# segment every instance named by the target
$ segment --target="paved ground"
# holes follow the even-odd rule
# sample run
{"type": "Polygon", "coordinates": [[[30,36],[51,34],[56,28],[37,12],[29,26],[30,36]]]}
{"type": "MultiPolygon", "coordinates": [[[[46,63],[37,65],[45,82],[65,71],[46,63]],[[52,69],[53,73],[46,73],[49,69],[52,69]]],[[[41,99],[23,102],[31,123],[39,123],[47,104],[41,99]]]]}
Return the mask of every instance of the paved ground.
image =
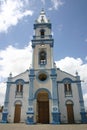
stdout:
{"type": "Polygon", "coordinates": [[[70,125],[33,125],[19,124],[0,124],[0,130],[87,130],[87,124],[83,124],[85,125],[82,124],[70,125]]]}

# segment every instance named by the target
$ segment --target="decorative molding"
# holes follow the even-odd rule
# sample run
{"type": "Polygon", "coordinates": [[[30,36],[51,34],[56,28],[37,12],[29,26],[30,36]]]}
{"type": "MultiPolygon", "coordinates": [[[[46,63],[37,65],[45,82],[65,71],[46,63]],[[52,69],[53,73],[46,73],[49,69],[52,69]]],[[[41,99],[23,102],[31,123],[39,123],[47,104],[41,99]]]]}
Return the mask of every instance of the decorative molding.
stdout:
{"type": "Polygon", "coordinates": [[[52,35],[47,35],[43,36],[46,38],[44,39],[40,36],[35,36],[34,34],[33,39],[34,40],[38,40],[36,39],[40,40],[51,39],[52,39],[52,35]]]}
{"type": "MultiPolygon", "coordinates": [[[[17,82],[16,81],[12,81],[10,82],[6,82],[12,84],[17,84],[17,82]]],[[[24,81],[23,84],[29,84],[29,81],[24,81]]],[[[20,82],[20,79],[19,80],[20,82]]]]}
{"type": "Polygon", "coordinates": [[[45,88],[40,88],[35,92],[34,97],[34,99],[37,99],[37,96],[39,92],[44,90],[45,91],[48,93],[49,99],[53,99],[52,98],[51,94],[49,90],[45,88]]]}
{"type": "Polygon", "coordinates": [[[56,69],[54,68],[51,69],[51,74],[49,75],[53,78],[54,76],[56,79],[57,76],[56,69]]]}
{"type": "Polygon", "coordinates": [[[41,44],[41,43],[45,44],[49,44],[51,48],[52,46],[53,48],[54,42],[54,40],[52,39],[37,39],[39,40],[33,39],[32,42],[32,48],[35,48],[35,46],[41,44]]]}
{"type": "Polygon", "coordinates": [[[30,78],[34,78],[35,74],[34,73],[34,69],[30,69],[29,72],[29,76],[30,78]]]}
{"type": "Polygon", "coordinates": [[[65,103],[65,105],[69,104],[73,104],[74,106],[74,102],[70,99],[67,99],[65,103]]]}
{"type": "Polygon", "coordinates": [[[53,119],[52,124],[60,124],[60,115],[62,115],[58,112],[52,112],[52,115],[53,119]]]}
{"type": "Polygon", "coordinates": [[[77,81],[79,80],[71,80],[73,79],[67,77],[67,78],[62,79],[64,80],[58,81],[56,82],[58,83],[81,83],[81,80],[77,81]]]}
{"type": "Polygon", "coordinates": [[[34,29],[38,28],[42,28],[44,25],[44,27],[48,27],[50,30],[52,25],[50,24],[52,23],[37,23],[35,24],[34,25],[34,29]]]}
{"type": "Polygon", "coordinates": [[[16,104],[20,104],[22,107],[22,101],[20,100],[16,100],[14,103],[14,107],[16,104]]]}
{"type": "Polygon", "coordinates": [[[25,82],[23,79],[18,79],[14,82],[17,84],[21,83],[23,86],[25,82]]]}
{"type": "Polygon", "coordinates": [[[48,81],[49,77],[48,73],[44,70],[39,71],[36,75],[36,79],[38,80],[38,82],[42,83],[46,83],[48,81]],[[37,77],[41,74],[46,74],[47,77],[46,80],[42,81],[37,77]]]}
{"type": "Polygon", "coordinates": [[[80,112],[81,116],[81,123],[87,123],[87,112],[80,112]]]}

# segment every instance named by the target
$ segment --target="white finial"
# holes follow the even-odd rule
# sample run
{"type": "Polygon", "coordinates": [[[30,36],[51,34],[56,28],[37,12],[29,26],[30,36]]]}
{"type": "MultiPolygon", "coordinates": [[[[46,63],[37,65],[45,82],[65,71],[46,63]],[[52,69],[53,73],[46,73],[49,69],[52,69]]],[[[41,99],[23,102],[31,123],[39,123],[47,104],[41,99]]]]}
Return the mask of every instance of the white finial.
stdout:
{"type": "Polygon", "coordinates": [[[40,13],[41,15],[45,14],[45,12],[43,8],[42,9],[40,13]]]}
{"type": "Polygon", "coordinates": [[[42,9],[38,18],[36,21],[36,23],[43,23],[41,24],[45,23],[49,23],[49,21],[46,16],[44,9],[42,9]]]}
{"type": "Polygon", "coordinates": [[[78,76],[78,72],[76,70],[76,76],[78,76]]]}
{"type": "Polygon", "coordinates": [[[12,73],[11,74],[10,72],[9,77],[12,77],[12,73]]]}

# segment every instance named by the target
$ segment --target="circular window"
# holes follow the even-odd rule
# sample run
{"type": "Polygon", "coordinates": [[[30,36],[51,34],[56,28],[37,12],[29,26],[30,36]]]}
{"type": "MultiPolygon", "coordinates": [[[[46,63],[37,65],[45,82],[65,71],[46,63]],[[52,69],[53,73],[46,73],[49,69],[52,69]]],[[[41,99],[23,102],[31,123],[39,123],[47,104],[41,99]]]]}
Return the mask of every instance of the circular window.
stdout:
{"type": "Polygon", "coordinates": [[[47,75],[45,73],[41,73],[41,75],[40,73],[38,77],[40,81],[45,81],[47,79],[47,75]]]}

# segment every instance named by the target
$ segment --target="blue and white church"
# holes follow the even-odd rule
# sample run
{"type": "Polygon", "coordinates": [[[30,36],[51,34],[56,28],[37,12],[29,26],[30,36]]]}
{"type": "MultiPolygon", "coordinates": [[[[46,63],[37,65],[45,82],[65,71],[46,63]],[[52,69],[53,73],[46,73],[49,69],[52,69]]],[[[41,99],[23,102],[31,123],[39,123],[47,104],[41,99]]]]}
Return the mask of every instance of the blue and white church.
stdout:
{"type": "Polygon", "coordinates": [[[54,40],[52,36],[52,29],[51,31],[52,26],[45,13],[43,9],[40,13],[39,17],[37,19],[34,24],[34,35],[32,41],[32,48],[33,52],[32,57],[32,67],[24,72],[14,77],[13,77],[11,73],[8,78],[5,98],[4,107],[2,115],[2,123],[18,123],[35,124],[39,123],[44,124],[55,124],[70,123],[68,124],[77,123],[85,123],[87,120],[86,114],[84,106],[83,96],[81,86],[81,82],[80,77],[77,72],[75,77],[74,76],[61,70],[55,66],[53,58],[53,54],[54,40]]]}

